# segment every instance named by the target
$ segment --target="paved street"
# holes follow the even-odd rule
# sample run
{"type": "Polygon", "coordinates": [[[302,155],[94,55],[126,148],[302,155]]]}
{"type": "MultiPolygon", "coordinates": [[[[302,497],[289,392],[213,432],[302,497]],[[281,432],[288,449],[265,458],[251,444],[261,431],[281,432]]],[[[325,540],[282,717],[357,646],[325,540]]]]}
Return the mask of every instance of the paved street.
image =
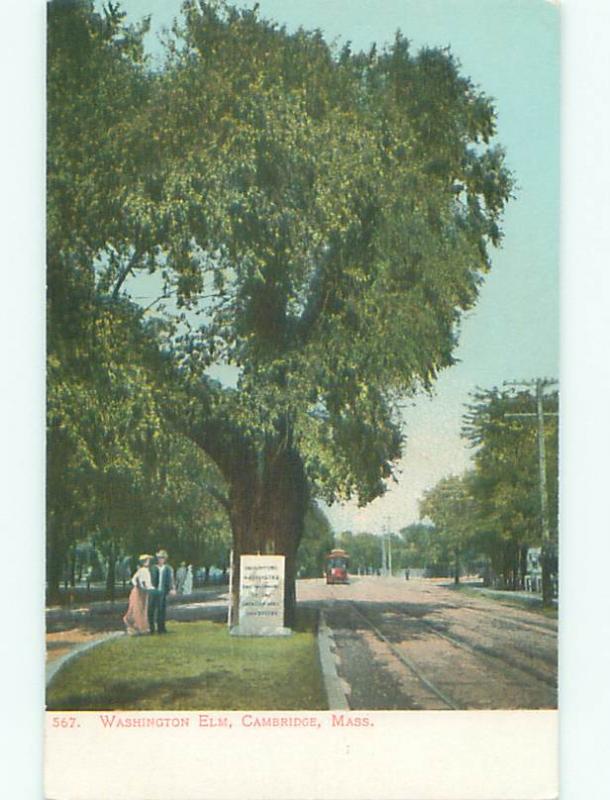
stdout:
{"type": "Polygon", "coordinates": [[[333,635],[336,648],[337,671],[342,680],[350,707],[354,709],[512,709],[556,708],[557,690],[557,621],[534,611],[512,607],[484,597],[476,597],[427,580],[404,581],[397,578],[353,577],[349,585],[327,586],[323,580],[301,581],[298,585],[299,602],[319,606],[333,635]]]}

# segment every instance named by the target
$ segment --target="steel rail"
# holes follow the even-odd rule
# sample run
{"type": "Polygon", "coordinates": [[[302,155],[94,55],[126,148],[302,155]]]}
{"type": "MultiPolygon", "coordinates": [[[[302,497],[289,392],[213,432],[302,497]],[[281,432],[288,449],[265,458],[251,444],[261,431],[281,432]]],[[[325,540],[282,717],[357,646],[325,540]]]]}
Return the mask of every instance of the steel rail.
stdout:
{"type": "Polygon", "coordinates": [[[553,637],[557,637],[557,628],[552,627],[536,621],[528,620],[521,620],[505,615],[495,615],[493,609],[480,608],[476,606],[468,605],[464,605],[455,607],[487,616],[492,615],[495,621],[500,621],[515,625],[522,627],[526,627],[536,631],[553,637]]]}
{"type": "MultiPolygon", "coordinates": [[[[533,667],[524,664],[506,655],[500,655],[490,648],[483,645],[471,644],[458,637],[453,636],[443,631],[439,631],[435,624],[427,620],[416,618],[414,621],[432,631],[435,635],[472,654],[476,656],[484,656],[501,662],[508,665],[512,668],[521,671],[553,688],[557,689],[557,681],[556,677],[550,677],[541,671],[533,667]]],[[[396,603],[388,603],[390,607],[403,613],[401,609],[398,609],[396,603]]],[[[549,663],[548,659],[537,656],[529,656],[549,663]]],[[[518,648],[522,652],[526,652],[518,648]]]]}
{"type": "Polygon", "coordinates": [[[417,665],[396,647],[379,629],[371,620],[369,617],[360,610],[354,601],[350,600],[349,604],[374,632],[376,636],[386,644],[392,652],[418,679],[424,686],[452,710],[459,710],[460,706],[425,676],[417,665]]]}

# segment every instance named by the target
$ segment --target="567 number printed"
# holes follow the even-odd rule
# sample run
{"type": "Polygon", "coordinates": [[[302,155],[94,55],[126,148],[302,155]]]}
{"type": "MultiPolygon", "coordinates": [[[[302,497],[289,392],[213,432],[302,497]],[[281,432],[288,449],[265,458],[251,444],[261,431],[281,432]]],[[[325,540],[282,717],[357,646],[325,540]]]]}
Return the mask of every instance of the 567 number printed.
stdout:
{"type": "Polygon", "coordinates": [[[52,727],[57,728],[75,728],[80,727],[76,717],[68,716],[52,716],[52,727]]]}

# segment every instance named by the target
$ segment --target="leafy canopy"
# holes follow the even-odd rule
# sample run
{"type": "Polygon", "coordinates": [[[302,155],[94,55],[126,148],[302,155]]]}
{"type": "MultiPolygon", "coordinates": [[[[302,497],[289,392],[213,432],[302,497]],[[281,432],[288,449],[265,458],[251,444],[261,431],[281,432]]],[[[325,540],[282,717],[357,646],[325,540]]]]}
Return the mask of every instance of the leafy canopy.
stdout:
{"type": "Polygon", "coordinates": [[[476,521],[476,508],[471,489],[472,473],[466,473],[461,476],[449,476],[440,480],[435,486],[425,492],[420,503],[420,514],[423,519],[429,519],[435,527],[435,537],[447,548],[453,551],[460,550],[467,544],[475,529],[476,521]]]}
{"type": "MultiPolygon", "coordinates": [[[[499,539],[529,546],[541,544],[540,484],[537,423],[535,400],[529,392],[495,388],[476,392],[464,418],[463,435],[474,449],[475,475],[473,491],[481,510],[481,518],[487,529],[493,531],[499,539]]],[[[551,529],[556,533],[558,516],[558,417],[546,416],[545,421],[546,471],[551,529]]],[[[556,391],[545,396],[544,407],[545,412],[557,413],[558,408],[558,395],[556,391]]]]}
{"type": "Polygon", "coordinates": [[[490,100],[463,76],[450,52],[426,49],[414,56],[402,34],[383,50],[364,53],[330,48],[318,31],[292,33],[259,17],[257,10],[240,10],[219,2],[187,2],[167,46],[167,61],[157,73],[147,69],[141,53],[141,29],[126,29],[116,8],[99,19],[88,5],[54,3],[52,46],[50,50],[50,246],[62,265],[71,255],[103,294],[115,300],[127,291],[129,276],[143,270],[159,273],[174,325],[162,340],[186,389],[179,415],[187,432],[210,450],[210,430],[255,449],[289,446],[300,454],[313,488],[329,500],[357,493],[363,503],[380,493],[402,446],[395,407],[396,397],[430,388],[440,369],[452,365],[461,314],[474,304],[482,277],[490,266],[489,246],[501,242],[500,218],[512,188],[501,148],[492,145],[496,115],[490,100]],[[214,383],[207,374],[212,366],[233,367],[237,375],[236,389],[214,383]]]}
{"type": "Polygon", "coordinates": [[[48,8],[48,85],[47,322],[48,326],[47,419],[47,506],[51,562],[62,558],[69,546],[95,533],[97,542],[111,541],[130,550],[151,549],[151,541],[166,544],[169,534],[177,546],[174,553],[201,553],[202,541],[215,535],[227,545],[227,520],[204,484],[222,484],[216,469],[197,447],[169,430],[161,413],[158,384],[153,374],[158,360],[155,337],[166,327],[152,321],[144,325],[142,311],[120,292],[119,268],[126,257],[135,269],[134,242],[140,243],[132,211],[139,195],[138,174],[147,150],[137,133],[140,115],[146,112],[151,76],[146,73],[141,40],[147,26],[125,27],[123,15],[111,5],[101,14],[94,13],[92,3],[53,1],[48,8]]]}

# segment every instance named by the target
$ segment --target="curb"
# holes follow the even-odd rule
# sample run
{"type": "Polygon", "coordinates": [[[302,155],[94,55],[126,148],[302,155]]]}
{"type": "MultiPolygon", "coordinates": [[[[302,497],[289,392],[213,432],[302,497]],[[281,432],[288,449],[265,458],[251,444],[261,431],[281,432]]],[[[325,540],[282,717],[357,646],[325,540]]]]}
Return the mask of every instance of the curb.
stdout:
{"type": "Polygon", "coordinates": [[[351,710],[342,683],[337,672],[335,654],[336,647],[331,630],[326,624],[324,613],[321,611],[317,637],[319,657],[327,700],[329,710],[351,710]]]}
{"type": "Polygon", "coordinates": [[[124,631],[114,631],[99,638],[76,646],[67,653],[45,666],[45,684],[47,688],[56,675],[68,662],[81,655],[85,652],[105,642],[118,637],[126,635],[124,631]]]}

